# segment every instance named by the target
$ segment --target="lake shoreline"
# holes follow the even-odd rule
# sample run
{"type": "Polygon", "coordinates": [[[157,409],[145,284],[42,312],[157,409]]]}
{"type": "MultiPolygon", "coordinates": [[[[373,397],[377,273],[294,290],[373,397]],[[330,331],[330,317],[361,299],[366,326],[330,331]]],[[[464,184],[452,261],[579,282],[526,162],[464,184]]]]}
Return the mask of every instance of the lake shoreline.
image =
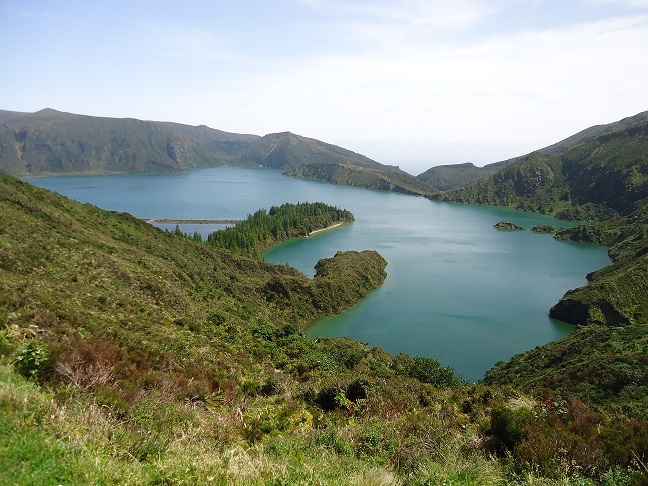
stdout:
{"type": "Polygon", "coordinates": [[[243,221],[242,220],[226,219],[165,219],[148,219],[146,220],[153,223],[168,224],[237,224],[243,221]]]}
{"type": "Polygon", "coordinates": [[[326,231],[339,227],[347,223],[343,221],[321,229],[315,230],[311,232],[306,236],[309,237],[312,235],[326,231]]]}

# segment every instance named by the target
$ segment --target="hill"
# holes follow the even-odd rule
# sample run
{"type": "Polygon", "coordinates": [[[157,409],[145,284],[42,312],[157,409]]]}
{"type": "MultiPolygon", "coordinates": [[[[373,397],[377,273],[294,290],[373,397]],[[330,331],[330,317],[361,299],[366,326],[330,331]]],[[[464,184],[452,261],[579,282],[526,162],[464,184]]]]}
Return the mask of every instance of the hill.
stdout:
{"type": "Polygon", "coordinates": [[[558,155],[547,155],[536,152],[517,159],[497,173],[469,186],[432,197],[438,200],[480,204],[508,206],[513,208],[550,214],[558,218],[578,220],[595,219],[605,219],[625,211],[636,202],[648,196],[648,122],[643,122],[626,129],[584,140],[572,146],[558,155]]]}
{"type": "Polygon", "coordinates": [[[482,167],[478,167],[471,163],[444,165],[434,166],[416,177],[438,191],[442,192],[466,186],[491,175],[497,172],[511,162],[511,160],[486,165],[482,167]]]}
{"type": "MultiPolygon", "coordinates": [[[[435,166],[416,177],[432,186],[437,191],[449,191],[467,186],[479,180],[485,179],[517,160],[515,158],[478,167],[470,163],[435,166]]],[[[619,130],[625,129],[642,122],[648,120],[648,110],[636,115],[608,124],[592,126],[550,146],[538,150],[537,152],[546,155],[556,155],[585,139],[612,133],[619,130]]]]}
{"type": "Polygon", "coordinates": [[[283,175],[371,189],[400,192],[419,195],[428,195],[436,192],[423,182],[394,166],[387,166],[374,161],[364,156],[340,147],[309,138],[298,136],[289,132],[285,132],[265,136],[251,144],[241,158],[242,163],[284,169],[288,169],[283,175]]]}
{"type": "MultiPolygon", "coordinates": [[[[412,190],[425,195],[433,192],[426,185],[396,167],[386,166],[344,148],[287,132],[267,135],[263,137],[230,133],[201,126],[191,126],[174,123],[83,116],[47,109],[34,113],[23,113],[0,111],[0,172],[16,176],[52,175],[66,173],[149,172],[175,172],[197,167],[244,166],[277,168],[291,170],[313,166],[332,165],[371,173],[370,177],[338,177],[336,183],[351,183],[360,187],[370,187],[385,190],[412,190]]],[[[304,177],[319,178],[319,171],[304,170],[308,175],[298,174],[304,177]]]]}
{"type": "Polygon", "coordinates": [[[539,150],[539,152],[549,155],[556,155],[575,144],[585,139],[595,137],[602,135],[608,134],[631,127],[647,120],[648,120],[648,111],[644,111],[633,116],[627,117],[613,123],[592,126],[556,143],[539,150]]]}
{"type": "Polygon", "coordinates": [[[345,163],[361,167],[371,167],[377,169],[382,169],[387,167],[364,156],[340,147],[310,138],[299,136],[289,132],[285,132],[266,135],[250,144],[241,156],[241,164],[246,165],[252,165],[283,169],[292,169],[306,165],[315,164],[332,164],[345,163]]]}
{"type": "Polygon", "coordinates": [[[172,172],[194,167],[222,166],[237,163],[240,152],[258,137],[253,135],[242,135],[224,132],[203,126],[193,127],[172,123],[95,117],[65,113],[50,109],[45,109],[33,114],[0,111],[0,167],[3,173],[22,176],[49,175],[62,173],[141,172],[172,172]]]}
{"type": "Polygon", "coordinates": [[[380,168],[350,164],[329,163],[325,164],[314,163],[296,168],[286,172],[285,175],[308,179],[318,180],[335,184],[349,185],[369,189],[391,191],[414,195],[433,195],[436,191],[413,176],[395,167],[385,168],[386,166],[380,168]]]}

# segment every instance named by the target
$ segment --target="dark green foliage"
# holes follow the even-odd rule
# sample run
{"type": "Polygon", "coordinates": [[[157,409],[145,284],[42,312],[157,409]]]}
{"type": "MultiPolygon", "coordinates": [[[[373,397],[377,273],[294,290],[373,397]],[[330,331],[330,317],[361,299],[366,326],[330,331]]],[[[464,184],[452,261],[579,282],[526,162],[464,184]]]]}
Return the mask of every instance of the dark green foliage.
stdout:
{"type": "Polygon", "coordinates": [[[512,409],[502,406],[492,408],[491,413],[490,428],[488,432],[492,439],[490,446],[498,454],[503,455],[507,452],[511,452],[522,440],[526,435],[529,426],[533,421],[533,415],[528,409],[524,408],[512,409]]]}
{"type": "Polygon", "coordinates": [[[502,222],[504,221],[496,223],[493,227],[496,229],[501,230],[525,231],[527,229],[523,227],[510,222],[502,222]]]}
{"type": "Polygon", "coordinates": [[[648,196],[648,122],[643,122],[624,130],[584,140],[570,147],[559,155],[544,155],[537,152],[517,159],[497,173],[470,186],[433,197],[440,200],[482,204],[509,206],[519,209],[558,215],[564,219],[608,219],[616,213],[622,213],[634,203],[648,196]]]}
{"type": "Polygon", "coordinates": [[[44,343],[33,338],[18,354],[14,361],[14,366],[21,375],[31,378],[43,373],[48,362],[48,359],[44,343]]]}
{"type": "Polygon", "coordinates": [[[648,204],[641,202],[633,206],[633,210],[627,215],[614,218],[598,224],[565,229],[558,232],[555,238],[592,243],[604,244],[610,247],[609,253],[615,263],[588,276],[589,285],[569,292],[551,310],[552,316],[572,323],[622,325],[644,323],[648,322],[648,204]]]}
{"type": "Polygon", "coordinates": [[[454,371],[449,367],[444,367],[435,359],[423,357],[413,357],[403,354],[399,354],[394,358],[393,367],[397,374],[414,378],[424,383],[428,383],[438,387],[443,387],[456,386],[461,383],[461,379],[455,376],[454,371]]]}
{"type": "Polygon", "coordinates": [[[307,236],[313,231],[326,228],[337,223],[354,221],[353,214],[346,210],[322,203],[301,203],[293,204],[287,203],[280,206],[272,206],[269,211],[261,209],[233,227],[211,233],[207,239],[207,244],[231,251],[248,255],[258,255],[273,244],[297,237],[307,236]]]}
{"type": "Polygon", "coordinates": [[[530,230],[538,233],[555,233],[557,230],[557,228],[553,226],[549,225],[537,225],[533,227],[530,230]]]}
{"type": "Polygon", "coordinates": [[[616,409],[618,413],[637,417],[648,417],[648,324],[621,327],[589,326],[577,329],[563,339],[514,357],[506,363],[499,364],[487,373],[485,382],[512,385],[527,392],[539,393],[548,388],[567,394],[576,395],[582,400],[616,409]]]}

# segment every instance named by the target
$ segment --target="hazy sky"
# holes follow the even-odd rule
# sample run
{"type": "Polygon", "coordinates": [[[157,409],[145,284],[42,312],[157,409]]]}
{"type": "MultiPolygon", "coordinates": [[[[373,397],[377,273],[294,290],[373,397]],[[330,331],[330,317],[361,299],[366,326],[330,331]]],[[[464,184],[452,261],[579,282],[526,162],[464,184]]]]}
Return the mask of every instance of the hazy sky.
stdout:
{"type": "Polygon", "coordinates": [[[482,165],[529,152],[555,142],[591,125],[612,122],[648,109],[648,0],[284,0],[144,1],[0,0],[0,43],[3,47],[0,80],[0,109],[32,112],[46,107],[88,115],[171,121],[259,135],[287,130],[342,146],[416,174],[433,165],[470,161],[482,165]]]}

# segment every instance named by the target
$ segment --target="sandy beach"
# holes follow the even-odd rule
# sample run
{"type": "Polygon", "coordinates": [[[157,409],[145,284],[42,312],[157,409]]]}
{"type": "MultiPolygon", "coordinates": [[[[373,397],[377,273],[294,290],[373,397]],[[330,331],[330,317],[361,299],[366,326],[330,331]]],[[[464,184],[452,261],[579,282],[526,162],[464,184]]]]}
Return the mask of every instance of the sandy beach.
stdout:
{"type": "Polygon", "coordinates": [[[320,229],[310,232],[308,236],[314,235],[314,234],[329,230],[341,226],[345,224],[345,222],[340,222],[325,228],[320,229]]]}

